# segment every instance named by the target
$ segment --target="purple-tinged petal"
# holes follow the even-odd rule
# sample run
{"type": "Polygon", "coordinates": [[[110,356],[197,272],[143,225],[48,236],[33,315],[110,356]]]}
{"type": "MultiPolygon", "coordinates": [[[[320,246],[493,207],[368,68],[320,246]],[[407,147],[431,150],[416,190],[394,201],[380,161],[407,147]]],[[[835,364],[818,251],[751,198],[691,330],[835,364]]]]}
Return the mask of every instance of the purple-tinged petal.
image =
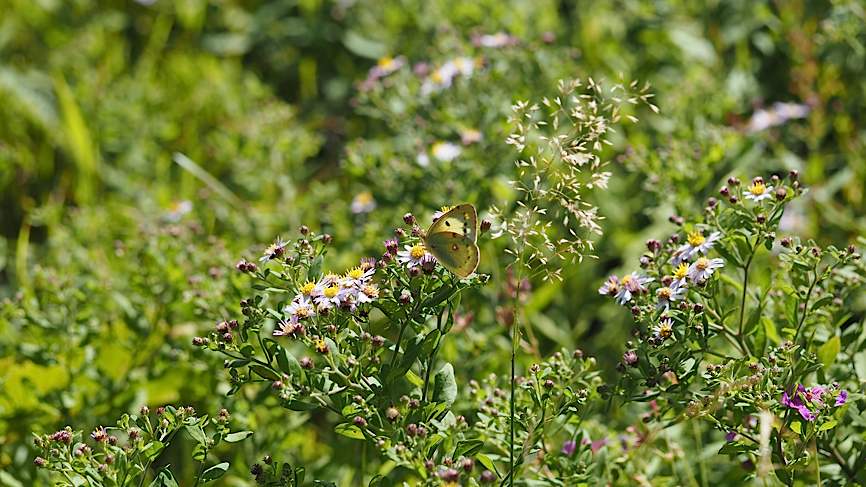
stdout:
{"type": "Polygon", "coordinates": [[[843,405],[847,402],[848,394],[846,390],[842,390],[837,397],[835,402],[835,406],[838,407],[843,405]]]}
{"type": "Polygon", "coordinates": [[[569,456],[573,455],[576,450],[577,445],[576,441],[572,440],[566,440],[563,445],[561,451],[564,455],[569,456]]]}

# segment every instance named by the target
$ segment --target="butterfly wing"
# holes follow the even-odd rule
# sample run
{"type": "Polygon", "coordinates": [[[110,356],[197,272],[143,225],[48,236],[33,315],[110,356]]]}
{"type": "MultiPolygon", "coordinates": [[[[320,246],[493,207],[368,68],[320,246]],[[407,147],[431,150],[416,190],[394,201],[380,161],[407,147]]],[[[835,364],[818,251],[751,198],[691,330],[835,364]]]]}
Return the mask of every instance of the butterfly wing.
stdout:
{"type": "Polygon", "coordinates": [[[441,216],[432,224],[426,235],[425,242],[427,248],[434,257],[447,269],[462,278],[472,274],[477,268],[481,256],[476,242],[477,236],[477,212],[473,205],[463,204],[453,208],[441,216]]]}
{"type": "Polygon", "coordinates": [[[467,237],[474,244],[477,240],[477,212],[474,206],[470,204],[461,204],[451,209],[439,217],[430,227],[427,232],[427,236],[440,232],[451,232],[467,237]]]}
{"type": "Polygon", "coordinates": [[[470,275],[476,270],[480,258],[478,246],[467,237],[454,232],[442,231],[426,236],[426,246],[429,251],[437,260],[441,264],[450,271],[462,278],[470,275]]]}

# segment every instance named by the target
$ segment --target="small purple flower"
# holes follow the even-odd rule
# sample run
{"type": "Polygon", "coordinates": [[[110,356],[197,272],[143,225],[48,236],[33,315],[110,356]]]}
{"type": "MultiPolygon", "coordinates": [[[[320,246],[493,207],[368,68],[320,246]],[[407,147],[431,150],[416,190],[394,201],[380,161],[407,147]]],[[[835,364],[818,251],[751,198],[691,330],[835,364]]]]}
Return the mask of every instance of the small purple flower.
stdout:
{"type": "Polygon", "coordinates": [[[604,295],[615,296],[619,291],[621,286],[619,278],[612,274],[598,290],[599,294],[604,295]]]}
{"type": "Polygon", "coordinates": [[[838,395],[834,404],[835,408],[843,405],[847,402],[848,394],[846,390],[842,390],[838,395]]]}
{"type": "Polygon", "coordinates": [[[737,436],[736,432],[734,431],[730,431],[725,434],[725,439],[727,442],[731,442],[735,440],[737,436]]]}
{"type": "Polygon", "coordinates": [[[566,440],[563,445],[561,451],[564,455],[569,456],[573,455],[576,450],[577,444],[575,440],[566,440]]]}
{"type": "Polygon", "coordinates": [[[654,281],[652,277],[642,276],[635,272],[633,272],[624,276],[619,283],[619,288],[615,295],[616,300],[619,304],[624,305],[631,300],[634,295],[646,292],[645,284],[654,281]]]}

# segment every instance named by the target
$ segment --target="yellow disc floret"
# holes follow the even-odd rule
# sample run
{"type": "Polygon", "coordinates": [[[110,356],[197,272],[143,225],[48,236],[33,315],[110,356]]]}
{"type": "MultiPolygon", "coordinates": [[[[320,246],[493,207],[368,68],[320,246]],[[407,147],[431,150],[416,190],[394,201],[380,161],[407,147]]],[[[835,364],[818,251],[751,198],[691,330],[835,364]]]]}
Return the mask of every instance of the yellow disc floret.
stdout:
{"type": "Polygon", "coordinates": [[[699,246],[705,242],[705,237],[701,233],[696,231],[697,232],[692,232],[688,234],[687,238],[688,244],[694,247],[699,246]]]}
{"type": "Polygon", "coordinates": [[[688,273],[688,265],[685,263],[680,263],[678,267],[674,270],[673,276],[675,279],[680,280],[685,279],[688,273]]]}
{"type": "Polygon", "coordinates": [[[306,281],[300,289],[300,293],[303,295],[307,296],[311,295],[313,291],[314,291],[316,286],[314,282],[306,281]]]}
{"type": "Polygon", "coordinates": [[[348,278],[356,280],[362,278],[364,274],[364,270],[363,270],[359,267],[355,267],[348,271],[346,275],[348,278]]]}
{"type": "Polygon", "coordinates": [[[338,294],[340,290],[339,286],[335,285],[332,285],[324,289],[323,294],[326,298],[330,298],[329,299],[334,297],[338,294]]]}
{"type": "Polygon", "coordinates": [[[415,244],[410,250],[410,254],[411,258],[415,260],[420,259],[426,254],[426,250],[424,246],[420,244],[415,244]]]}
{"type": "Polygon", "coordinates": [[[749,190],[753,195],[758,196],[763,195],[766,191],[766,187],[764,183],[759,181],[755,181],[750,187],[749,190]]]}

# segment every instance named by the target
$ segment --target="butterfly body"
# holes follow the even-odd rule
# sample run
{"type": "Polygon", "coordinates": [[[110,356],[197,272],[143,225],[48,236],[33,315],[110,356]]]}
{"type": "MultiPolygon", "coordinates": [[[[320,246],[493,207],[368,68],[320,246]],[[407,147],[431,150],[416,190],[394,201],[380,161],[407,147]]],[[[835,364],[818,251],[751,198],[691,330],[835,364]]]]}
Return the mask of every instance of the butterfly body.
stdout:
{"type": "Polygon", "coordinates": [[[461,204],[449,210],[434,221],[424,236],[424,244],[431,254],[447,269],[462,278],[471,275],[477,268],[480,257],[480,253],[477,243],[478,224],[477,219],[477,212],[474,206],[470,204],[461,204]]]}

